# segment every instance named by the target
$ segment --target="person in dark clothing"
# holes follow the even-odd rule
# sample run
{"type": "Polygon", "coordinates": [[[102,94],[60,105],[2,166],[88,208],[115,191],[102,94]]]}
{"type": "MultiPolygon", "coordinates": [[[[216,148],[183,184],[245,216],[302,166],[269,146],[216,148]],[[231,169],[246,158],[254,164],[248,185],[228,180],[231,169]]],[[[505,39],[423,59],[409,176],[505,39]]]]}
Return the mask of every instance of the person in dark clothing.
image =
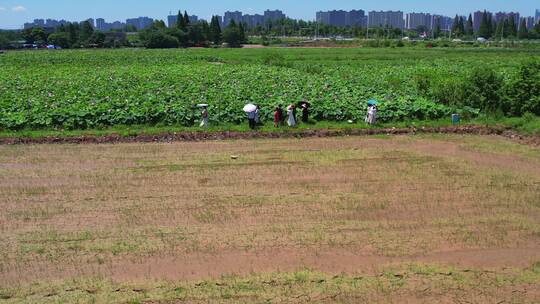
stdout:
{"type": "Polygon", "coordinates": [[[278,105],[277,110],[278,111],[280,124],[283,125],[285,121],[286,117],[285,118],[284,112],[282,108],[282,105],[278,105]]]}
{"type": "Polygon", "coordinates": [[[256,125],[256,112],[254,111],[252,112],[247,113],[248,120],[250,129],[255,129],[256,125]]]}
{"type": "Polygon", "coordinates": [[[274,127],[277,128],[279,127],[281,123],[280,110],[281,110],[280,107],[276,107],[274,114],[274,127]]]}
{"type": "Polygon", "coordinates": [[[304,123],[308,123],[309,119],[309,109],[307,105],[305,104],[303,104],[302,107],[301,112],[302,110],[302,122],[304,123]]]}

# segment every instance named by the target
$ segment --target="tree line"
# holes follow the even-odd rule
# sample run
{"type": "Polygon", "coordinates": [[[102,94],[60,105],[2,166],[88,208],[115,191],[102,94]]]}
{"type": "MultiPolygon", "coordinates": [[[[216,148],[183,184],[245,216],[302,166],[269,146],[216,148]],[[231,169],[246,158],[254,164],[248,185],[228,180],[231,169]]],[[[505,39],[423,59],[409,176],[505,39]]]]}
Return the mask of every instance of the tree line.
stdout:
{"type": "Polygon", "coordinates": [[[204,20],[196,22],[191,22],[186,11],[183,14],[179,11],[176,24],[168,28],[162,20],[156,21],[148,28],[140,32],[140,39],[147,48],[166,48],[189,47],[199,46],[200,47],[218,46],[226,42],[230,47],[238,47],[247,42],[247,38],[245,26],[243,23],[237,24],[233,21],[226,27],[222,30],[218,17],[213,15],[210,24],[204,20]]]}
{"type": "Polygon", "coordinates": [[[53,30],[55,31],[49,31],[40,27],[36,27],[25,29],[21,31],[12,31],[0,32],[0,47],[4,48],[8,48],[11,42],[21,39],[27,44],[46,45],[46,44],[64,48],[118,47],[129,45],[124,35],[118,35],[114,33],[107,33],[95,31],[92,25],[87,21],[79,23],[74,22],[60,25],[53,30]]]}
{"type": "MultiPolygon", "coordinates": [[[[440,19],[435,19],[435,24],[431,30],[424,26],[420,26],[413,30],[405,30],[389,27],[368,28],[357,26],[341,27],[314,22],[287,18],[276,20],[267,20],[262,24],[249,26],[244,22],[237,23],[232,21],[222,29],[217,15],[213,16],[210,22],[205,21],[191,22],[186,11],[182,14],[179,10],[176,24],[169,28],[161,19],[154,22],[150,27],[139,32],[139,38],[143,46],[150,48],[168,48],[202,46],[201,47],[219,46],[225,43],[231,47],[237,47],[249,42],[247,37],[257,37],[258,43],[269,44],[273,37],[289,37],[293,36],[314,37],[332,37],[338,36],[360,38],[389,39],[398,39],[405,36],[415,38],[424,33],[435,39],[442,37],[463,38],[469,38],[480,37],[497,40],[510,39],[540,39],[540,21],[532,29],[528,29],[524,19],[517,25],[514,18],[503,18],[497,22],[493,19],[492,15],[484,11],[478,31],[474,32],[472,14],[467,17],[456,16],[450,33],[444,33],[441,29],[440,19]]],[[[0,31],[0,48],[9,48],[11,41],[23,39],[28,44],[51,44],[64,48],[131,46],[125,35],[95,31],[93,27],[88,21],[79,23],[74,22],[59,26],[52,32],[39,27],[30,28],[20,31],[0,31]]],[[[123,30],[136,31],[132,26],[123,30]]]]}
{"type": "Polygon", "coordinates": [[[522,19],[518,25],[513,17],[504,17],[498,21],[494,20],[492,14],[486,12],[485,10],[482,15],[478,31],[474,32],[472,16],[470,14],[467,20],[462,17],[456,15],[452,29],[452,35],[454,38],[473,37],[475,36],[487,39],[495,39],[499,40],[506,39],[540,39],[540,22],[537,22],[532,29],[527,29],[527,24],[525,19],[522,19]]]}

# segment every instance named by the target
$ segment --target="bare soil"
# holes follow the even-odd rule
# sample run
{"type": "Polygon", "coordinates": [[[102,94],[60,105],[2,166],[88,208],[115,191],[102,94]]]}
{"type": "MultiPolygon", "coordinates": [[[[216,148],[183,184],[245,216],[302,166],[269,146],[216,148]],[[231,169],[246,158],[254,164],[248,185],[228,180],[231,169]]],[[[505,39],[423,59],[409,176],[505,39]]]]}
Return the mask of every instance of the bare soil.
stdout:
{"type": "MultiPolygon", "coordinates": [[[[332,274],[378,277],[382,268],[414,264],[456,268],[466,271],[494,273],[493,280],[511,268],[525,279],[500,281],[498,290],[486,285],[483,290],[511,300],[514,290],[526,291],[520,299],[533,301],[540,277],[527,269],[540,260],[540,152],[538,148],[513,142],[500,136],[505,133],[482,128],[452,128],[450,134],[399,135],[380,138],[342,135],[358,131],[306,131],[301,140],[288,138],[245,140],[249,136],[296,136],[285,133],[220,133],[229,141],[207,141],[203,139],[221,139],[219,134],[199,133],[155,137],[58,139],[78,145],[56,145],[41,141],[39,145],[7,144],[0,146],[0,274],[0,287],[18,286],[38,282],[100,277],[119,282],[151,282],[155,280],[196,280],[219,279],[227,275],[247,276],[268,273],[288,273],[306,269],[332,274]],[[483,136],[463,133],[485,133],[497,135],[483,136]]],[[[417,295],[417,288],[437,286],[437,278],[421,277],[427,281],[410,290],[396,288],[364,300],[396,302],[400,294],[412,302],[428,301],[437,294],[417,295]]],[[[493,297],[480,297],[477,289],[456,288],[446,302],[477,296],[478,302],[491,301],[493,297]]],[[[400,134],[398,130],[381,133],[400,134]]],[[[357,130],[363,132],[380,132],[376,130],[357,130]]]]}

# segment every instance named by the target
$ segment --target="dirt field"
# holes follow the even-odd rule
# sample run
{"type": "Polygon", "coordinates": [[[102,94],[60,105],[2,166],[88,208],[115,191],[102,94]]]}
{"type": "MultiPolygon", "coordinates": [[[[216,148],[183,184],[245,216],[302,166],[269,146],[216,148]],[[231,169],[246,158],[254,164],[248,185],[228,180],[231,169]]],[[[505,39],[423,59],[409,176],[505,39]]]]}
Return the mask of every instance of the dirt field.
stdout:
{"type": "Polygon", "coordinates": [[[332,138],[239,140],[202,142],[0,146],[0,302],[120,302],[135,303],[198,302],[415,302],[534,303],[540,301],[540,150],[495,136],[418,135],[414,136],[338,137],[332,138]]]}

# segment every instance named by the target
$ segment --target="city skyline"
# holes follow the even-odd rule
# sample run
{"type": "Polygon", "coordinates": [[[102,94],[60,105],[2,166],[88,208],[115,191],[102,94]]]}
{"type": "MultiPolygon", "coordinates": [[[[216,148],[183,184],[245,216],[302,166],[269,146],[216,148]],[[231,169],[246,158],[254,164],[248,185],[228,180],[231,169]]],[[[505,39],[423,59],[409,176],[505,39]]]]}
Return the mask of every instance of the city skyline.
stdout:
{"type": "MultiPolygon", "coordinates": [[[[201,19],[209,20],[211,15],[219,15],[224,17],[226,11],[231,12],[240,12],[245,16],[249,17],[241,20],[249,24],[251,20],[255,20],[262,17],[265,11],[282,11],[283,15],[295,19],[302,19],[308,21],[314,21],[317,19],[316,15],[323,10],[304,9],[306,11],[311,12],[309,18],[299,18],[291,14],[284,8],[274,9],[266,7],[266,5],[260,6],[265,8],[259,11],[252,8],[245,10],[239,10],[229,9],[222,12],[216,11],[208,16],[197,14],[196,11],[192,10],[187,5],[179,10],[187,10],[189,14],[197,16],[201,19]]],[[[74,19],[64,15],[59,17],[46,15],[41,15],[37,16],[33,19],[25,19],[23,23],[15,26],[2,26],[4,18],[0,18],[0,24],[0,28],[13,29],[20,29],[24,23],[31,22],[35,19],[46,19],[65,20],[77,22],[86,20],[90,18],[95,19],[100,18],[111,22],[118,21],[124,22],[128,19],[133,19],[129,14],[124,17],[116,19],[107,17],[108,13],[104,12],[102,15],[85,16],[78,19],[74,19]]],[[[2,15],[11,14],[15,14],[28,16],[29,9],[21,5],[6,8],[5,1],[0,0],[0,17],[5,17],[2,15]]],[[[516,12],[523,17],[535,17],[538,13],[534,7],[527,12],[520,14],[520,10],[515,9],[516,6],[508,6],[514,8],[510,10],[501,10],[489,8],[477,9],[481,11],[485,9],[493,13],[500,12],[516,12]]],[[[387,11],[381,8],[388,7],[387,5],[379,5],[375,10],[367,9],[374,6],[363,3],[361,8],[357,5],[349,10],[354,11],[364,11],[366,16],[372,11],[376,12],[387,11]]],[[[388,11],[403,11],[403,18],[406,18],[408,13],[418,13],[425,12],[432,15],[454,17],[450,14],[445,15],[441,15],[422,7],[421,9],[409,11],[405,10],[389,9],[388,11]]],[[[176,14],[178,9],[167,12],[157,17],[151,14],[135,14],[133,17],[143,16],[158,20],[168,21],[168,17],[169,13],[176,14]]],[[[468,16],[476,11],[469,11],[458,15],[468,16]]],[[[338,8],[332,8],[327,11],[342,11],[338,8]]],[[[29,2],[34,1],[23,1],[15,2],[11,1],[12,3],[29,2]]],[[[338,7],[338,2],[350,2],[348,1],[334,1],[338,7]]],[[[167,1],[157,1],[160,2],[169,2],[167,1]]],[[[321,1],[312,1],[316,3],[321,1]]],[[[52,1],[55,2],[62,2],[60,1],[52,1]]],[[[243,1],[235,1],[238,2],[245,2],[243,1]]],[[[413,1],[416,2],[423,2],[421,1],[413,1]]],[[[528,1],[520,1],[523,2],[530,2],[528,1]]],[[[406,19],[403,23],[406,24],[406,19]]],[[[521,2],[517,0],[514,2],[521,2]]]]}

